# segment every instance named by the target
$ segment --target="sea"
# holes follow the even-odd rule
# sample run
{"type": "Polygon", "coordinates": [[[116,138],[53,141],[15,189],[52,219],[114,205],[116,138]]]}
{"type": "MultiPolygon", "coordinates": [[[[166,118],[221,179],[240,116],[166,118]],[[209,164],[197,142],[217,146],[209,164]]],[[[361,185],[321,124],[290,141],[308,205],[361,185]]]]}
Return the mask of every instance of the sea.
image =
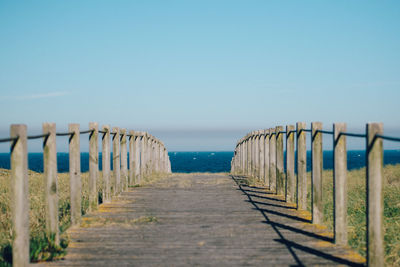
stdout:
{"type": "MultiPolygon", "coordinates": [[[[222,172],[229,172],[231,160],[233,156],[233,152],[228,152],[208,151],[206,152],[169,152],[172,172],[186,173],[201,172],[209,172],[213,173],[222,172]]],[[[366,159],[365,151],[352,150],[354,151],[348,151],[347,160],[348,169],[350,170],[365,167],[366,159]]],[[[28,153],[28,169],[38,172],[43,172],[43,153],[28,153]]],[[[384,150],[384,164],[400,164],[400,150],[384,150]]],[[[57,157],[58,173],[69,172],[69,157],[68,153],[58,153],[57,157]]],[[[324,151],[323,156],[323,167],[328,170],[333,168],[333,151],[324,151]]],[[[0,168],[10,169],[10,153],[0,153],[0,168]]],[[[87,172],[89,164],[89,153],[81,153],[81,172],[87,172]]],[[[311,171],[311,152],[307,151],[307,170],[311,171]]],[[[101,153],[100,152],[99,161],[99,169],[102,169],[101,153]]],[[[112,167],[112,160],[111,162],[111,169],[112,167]]]]}

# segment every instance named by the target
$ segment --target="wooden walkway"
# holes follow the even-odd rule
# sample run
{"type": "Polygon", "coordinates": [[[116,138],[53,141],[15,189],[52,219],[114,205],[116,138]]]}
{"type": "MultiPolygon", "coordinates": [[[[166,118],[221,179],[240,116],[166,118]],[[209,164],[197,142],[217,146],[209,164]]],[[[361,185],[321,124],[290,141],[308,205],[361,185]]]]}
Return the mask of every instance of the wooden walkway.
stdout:
{"type": "Polygon", "coordinates": [[[277,197],[262,188],[254,188],[242,185],[242,179],[221,175],[174,175],[149,186],[132,188],[110,203],[100,207],[99,211],[84,217],[82,225],[69,231],[71,240],[67,255],[64,260],[40,264],[46,266],[190,266],[194,265],[209,266],[273,266],[362,265],[363,259],[348,249],[334,246],[331,242],[332,237],[324,228],[311,225],[307,214],[300,213],[277,197]]]}

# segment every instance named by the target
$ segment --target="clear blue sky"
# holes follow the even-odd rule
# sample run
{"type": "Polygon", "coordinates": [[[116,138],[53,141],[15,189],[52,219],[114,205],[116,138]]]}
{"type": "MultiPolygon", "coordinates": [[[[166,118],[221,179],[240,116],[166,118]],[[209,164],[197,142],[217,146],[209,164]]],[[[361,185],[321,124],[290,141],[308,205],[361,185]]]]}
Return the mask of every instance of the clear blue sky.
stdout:
{"type": "MultiPolygon", "coordinates": [[[[70,122],[80,123],[85,130],[89,121],[140,130],[146,130],[164,140],[169,150],[232,150],[237,140],[248,131],[303,121],[322,121],[328,130],[333,122],[347,122],[349,128],[362,132],[367,121],[384,121],[386,132],[400,135],[400,1],[243,1],[53,1],[0,1],[0,136],[7,136],[11,123],[26,123],[31,134],[40,133],[42,121],[56,122],[59,130],[65,130],[70,122]]],[[[1,151],[8,151],[8,145],[0,147],[1,151]]],[[[30,149],[40,148],[39,144],[33,144],[30,149]]]]}

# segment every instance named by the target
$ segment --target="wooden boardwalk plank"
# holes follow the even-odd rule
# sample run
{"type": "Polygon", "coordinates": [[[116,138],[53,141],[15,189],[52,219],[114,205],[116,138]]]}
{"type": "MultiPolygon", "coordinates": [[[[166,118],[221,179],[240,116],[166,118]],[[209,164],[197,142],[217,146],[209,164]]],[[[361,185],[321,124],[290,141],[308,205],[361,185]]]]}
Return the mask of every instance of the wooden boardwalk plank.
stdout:
{"type": "Polygon", "coordinates": [[[229,176],[204,174],[194,175],[175,175],[146,187],[132,188],[108,204],[101,205],[98,211],[84,217],[81,226],[69,230],[71,241],[67,255],[64,260],[42,264],[46,266],[188,266],[194,265],[211,266],[300,266],[329,265],[362,265],[363,259],[344,247],[335,246],[330,242],[332,238],[323,228],[311,225],[306,214],[299,213],[280,199],[264,189],[247,187],[241,184],[239,178],[233,179],[229,176]]]}

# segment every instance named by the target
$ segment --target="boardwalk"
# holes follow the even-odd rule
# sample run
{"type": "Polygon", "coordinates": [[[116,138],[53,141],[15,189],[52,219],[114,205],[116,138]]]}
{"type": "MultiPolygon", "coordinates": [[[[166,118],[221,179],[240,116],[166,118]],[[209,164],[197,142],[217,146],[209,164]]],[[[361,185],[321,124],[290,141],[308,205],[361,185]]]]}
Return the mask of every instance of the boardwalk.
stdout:
{"type": "Polygon", "coordinates": [[[261,188],[254,188],[242,185],[242,179],[221,175],[175,175],[149,186],[133,188],[111,203],[100,207],[100,211],[84,217],[81,227],[70,230],[71,243],[65,260],[44,264],[46,266],[127,266],[190,266],[194,265],[209,266],[291,266],[334,265],[341,264],[356,265],[361,259],[347,249],[335,247],[331,242],[331,237],[323,228],[310,225],[306,214],[300,214],[281,200],[261,188]]]}

